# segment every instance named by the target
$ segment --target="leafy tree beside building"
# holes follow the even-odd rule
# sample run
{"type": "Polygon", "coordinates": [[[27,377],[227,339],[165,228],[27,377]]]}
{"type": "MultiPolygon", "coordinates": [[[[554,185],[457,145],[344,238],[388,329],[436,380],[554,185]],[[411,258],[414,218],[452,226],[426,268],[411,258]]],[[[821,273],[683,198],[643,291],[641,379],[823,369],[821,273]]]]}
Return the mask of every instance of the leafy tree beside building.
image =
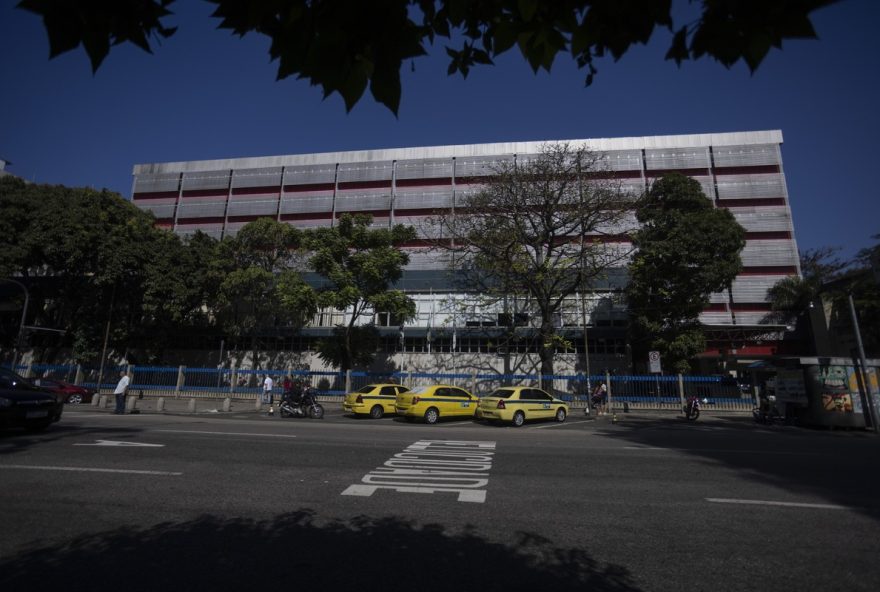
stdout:
{"type": "Polygon", "coordinates": [[[343,313],[343,321],[335,325],[333,338],[321,340],[318,345],[319,356],[326,362],[337,366],[343,371],[359,366],[366,366],[374,359],[378,346],[379,334],[372,321],[372,315],[384,311],[401,324],[414,318],[416,311],[415,302],[401,291],[390,288],[402,277],[404,267],[409,261],[409,255],[397,247],[416,238],[415,229],[401,224],[380,228],[372,227],[372,216],[363,214],[343,214],[334,227],[318,228],[305,232],[304,244],[311,252],[308,265],[326,281],[316,289],[318,306],[343,313]]]}
{"type": "Polygon", "coordinates": [[[216,267],[221,276],[215,305],[218,318],[224,331],[235,337],[250,337],[255,356],[257,348],[257,336],[274,333],[283,328],[297,329],[306,324],[317,308],[314,292],[302,277],[305,244],[303,234],[291,225],[268,218],[261,218],[243,226],[236,236],[222,241],[219,246],[216,267]]]}
{"type": "Polygon", "coordinates": [[[728,290],[742,267],[740,253],[745,245],[745,231],[728,210],[715,207],[703,192],[699,182],[674,172],[656,181],[637,205],[637,218],[641,226],[632,236],[634,246],[637,250],[629,266],[630,280],[626,293],[630,315],[630,335],[634,360],[647,360],[647,351],[660,351],[665,371],[688,372],[693,357],[705,350],[706,342],[699,316],[708,305],[712,293],[728,290]]]}

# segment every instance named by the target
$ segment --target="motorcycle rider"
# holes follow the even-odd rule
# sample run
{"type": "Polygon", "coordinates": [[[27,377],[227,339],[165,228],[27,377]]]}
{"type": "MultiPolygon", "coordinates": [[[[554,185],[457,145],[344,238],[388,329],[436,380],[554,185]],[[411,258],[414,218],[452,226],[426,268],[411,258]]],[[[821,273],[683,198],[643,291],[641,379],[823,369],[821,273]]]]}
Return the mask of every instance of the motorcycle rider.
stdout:
{"type": "Polygon", "coordinates": [[[695,416],[699,413],[700,405],[700,400],[698,396],[692,395],[687,400],[684,411],[686,417],[691,419],[691,416],[695,416]]]}
{"type": "Polygon", "coordinates": [[[302,382],[298,380],[293,383],[293,384],[290,390],[290,398],[291,404],[295,406],[300,404],[302,399],[303,389],[302,382]]]}

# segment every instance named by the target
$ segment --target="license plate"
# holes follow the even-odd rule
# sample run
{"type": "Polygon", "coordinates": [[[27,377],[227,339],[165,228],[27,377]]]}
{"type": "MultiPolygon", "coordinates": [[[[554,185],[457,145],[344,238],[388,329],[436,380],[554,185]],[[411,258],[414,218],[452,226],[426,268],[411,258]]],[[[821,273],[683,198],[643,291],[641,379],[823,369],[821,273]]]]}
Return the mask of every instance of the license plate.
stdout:
{"type": "Polygon", "coordinates": [[[30,419],[48,417],[48,411],[44,410],[40,411],[28,411],[26,414],[26,418],[30,419]]]}

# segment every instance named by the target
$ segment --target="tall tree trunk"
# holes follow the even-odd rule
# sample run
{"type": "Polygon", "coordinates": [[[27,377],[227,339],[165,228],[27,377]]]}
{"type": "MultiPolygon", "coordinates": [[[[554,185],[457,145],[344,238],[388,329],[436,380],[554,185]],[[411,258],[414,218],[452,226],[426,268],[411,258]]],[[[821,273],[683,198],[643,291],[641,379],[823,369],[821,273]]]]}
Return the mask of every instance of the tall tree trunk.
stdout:
{"type": "Polygon", "coordinates": [[[556,332],[553,323],[552,315],[545,315],[542,319],[540,334],[541,343],[540,346],[541,375],[553,375],[554,371],[555,346],[554,339],[556,332]]]}

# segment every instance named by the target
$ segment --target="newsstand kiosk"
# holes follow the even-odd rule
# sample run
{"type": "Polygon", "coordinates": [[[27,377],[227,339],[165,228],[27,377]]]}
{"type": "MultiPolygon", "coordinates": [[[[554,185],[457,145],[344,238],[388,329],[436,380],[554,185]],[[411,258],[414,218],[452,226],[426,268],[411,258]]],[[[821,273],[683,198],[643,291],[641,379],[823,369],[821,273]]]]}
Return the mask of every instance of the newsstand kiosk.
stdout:
{"type": "Polygon", "coordinates": [[[880,416],[880,391],[877,386],[880,373],[880,360],[867,360],[866,382],[853,359],[824,357],[802,357],[798,358],[782,358],[774,360],[776,372],[773,388],[778,403],[785,404],[787,417],[795,416],[801,424],[834,428],[863,428],[871,426],[871,412],[867,405],[874,405],[874,417],[880,416]]]}

